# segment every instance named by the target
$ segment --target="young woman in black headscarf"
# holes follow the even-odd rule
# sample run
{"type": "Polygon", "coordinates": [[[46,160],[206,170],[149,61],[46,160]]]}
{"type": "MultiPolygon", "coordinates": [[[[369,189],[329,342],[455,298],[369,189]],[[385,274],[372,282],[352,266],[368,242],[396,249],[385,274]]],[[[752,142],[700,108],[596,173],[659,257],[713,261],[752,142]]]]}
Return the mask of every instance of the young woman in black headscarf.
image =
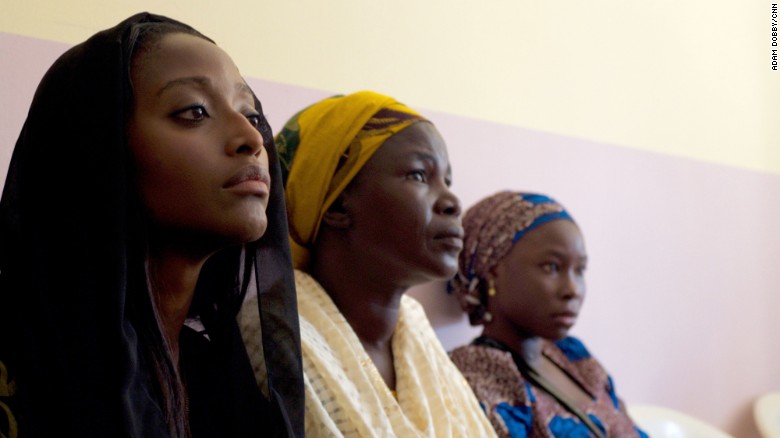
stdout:
{"type": "Polygon", "coordinates": [[[168,18],[140,13],[72,48],[57,60],[40,84],[13,154],[0,206],[0,434],[11,437],[67,436],[96,437],[303,436],[303,406],[299,333],[279,164],[270,129],[260,105],[228,56],[211,41],[188,26],[168,18]],[[257,290],[259,307],[242,310],[258,312],[262,323],[262,345],[268,380],[262,392],[258,387],[235,318],[249,288],[257,290]]]}

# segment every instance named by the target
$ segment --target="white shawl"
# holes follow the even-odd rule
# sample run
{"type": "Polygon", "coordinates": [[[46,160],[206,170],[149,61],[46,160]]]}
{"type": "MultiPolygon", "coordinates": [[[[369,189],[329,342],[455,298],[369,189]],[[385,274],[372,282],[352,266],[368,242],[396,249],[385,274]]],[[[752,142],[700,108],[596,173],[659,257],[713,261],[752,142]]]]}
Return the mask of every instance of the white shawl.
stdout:
{"type": "MultiPolygon", "coordinates": [[[[300,271],[295,272],[300,318],[306,397],[306,436],[311,437],[398,437],[403,438],[426,437],[494,437],[495,433],[464,378],[450,360],[434,333],[420,304],[411,297],[402,296],[398,321],[392,341],[396,379],[397,400],[385,383],[351,327],[319,284],[310,276],[300,271]]],[[[243,317],[242,329],[245,340],[259,339],[259,321],[252,322],[243,317]]],[[[262,364],[252,357],[257,376],[265,376],[262,364]]],[[[247,346],[251,356],[259,349],[247,346]]]]}

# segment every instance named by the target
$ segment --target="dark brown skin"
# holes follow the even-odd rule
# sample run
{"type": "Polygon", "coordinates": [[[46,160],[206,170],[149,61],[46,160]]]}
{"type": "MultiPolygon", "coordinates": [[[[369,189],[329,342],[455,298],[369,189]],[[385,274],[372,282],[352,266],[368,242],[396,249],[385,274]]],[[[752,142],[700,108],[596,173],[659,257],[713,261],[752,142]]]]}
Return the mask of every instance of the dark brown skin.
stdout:
{"type": "Polygon", "coordinates": [[[130,147],[136,162],[141,195],[149,216],[150,230],[148,273],[165,336],[176,364],[179,356],[179,336],[191,304],[201,268],[210,255],[222,248],[255,240],[264,234],[267,224],[265,212],[268,202],[270,181],[261,176],[235,184],[243,174],[267,175],[268,161],[261,134],[256,129],[257,118],[253,96],[227,54],[210,42],[191,35],[173,33],[162,38],[158,47],[148,53],[132,72],[135,106],[129,125],[130,147]]]}
{"type": "Polygon", "coordinates": [[[429,281],[447,279],[456,273],[458,254],[462,246],[461,209],[458,198],[449,190],[451,172],[445,143],[430,123],[418,122],[389,138],[371,158],[323,219],[323,224],[313,250],[311,274],[324,288],[352,327],[389,388],[395,390],[395,374],[392,350],[392,337],[398,318],[401,297],[409,287],[429,281]]]}
{"type": "Polygon", "coordinates": [[[496,267],[493,278],[496,295],[489,298],[487,308],[494,318],[484,327],[483,334],[500,341],[522,356],[528,364],[577,405],[583,408],[591,403],[592,397],[561,369],[542,354],[542,338],[554,341],[565,338],[575,321],[584,299],[585,289],[584,273],[587,262],[587,256],[582,235],[576,224],[566,220],[556,220],[541,225],[524,235],[496,267]]]}

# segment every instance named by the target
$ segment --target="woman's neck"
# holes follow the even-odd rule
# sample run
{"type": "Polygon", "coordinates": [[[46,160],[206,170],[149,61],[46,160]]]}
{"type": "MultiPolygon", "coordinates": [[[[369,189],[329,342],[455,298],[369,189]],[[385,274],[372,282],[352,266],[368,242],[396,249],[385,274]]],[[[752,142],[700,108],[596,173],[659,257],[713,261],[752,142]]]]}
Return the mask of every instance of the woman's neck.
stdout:
{"type": "Polygon", "coordinates": [[[374,263],[364,260],[357,260],[349,254],[330,251],[326,253],[315,254],[312,261],[311,275],[321,284],[341,313],[350,325],[389,389],[395,389],[396,380],[392,347],[392,339],[398,321],[401,298],[408,288],[383,269],[381,263],[374,263]]]}
{"type": "Polygon", "coordinates": [[[398,318],[401,297],[407,289],[380,275],[358,269],[348,263],[333,263],[331,257],[327,263],[322,258],[313,264],[311,274],[323,287],[364,345],[375,348],[381,348],[391,340],[398,318]]]}
{"type": "Polygon", "coordinates": [[[193,299],[196,285],[203,265],[208,257],[194,257],[174,250],[158,248],[150,254],[148,261],[149,279],[158,314],[161,322],[163,333],[170,348],[173,361],[178,365],[179,355],[179,337],[193,299]]]}
{"type": "Polygon", "coordinates": [[[542,338],[537,336],[530,336],[520,333],[515,330],[510,331],[502,330],[494,325],[488,323],[483,330],[482,335],[500,342],[517,354],[521,356],[528,365],[535,368],[539,366],[542,360],[542,347],[543,345],[542,338]]]}

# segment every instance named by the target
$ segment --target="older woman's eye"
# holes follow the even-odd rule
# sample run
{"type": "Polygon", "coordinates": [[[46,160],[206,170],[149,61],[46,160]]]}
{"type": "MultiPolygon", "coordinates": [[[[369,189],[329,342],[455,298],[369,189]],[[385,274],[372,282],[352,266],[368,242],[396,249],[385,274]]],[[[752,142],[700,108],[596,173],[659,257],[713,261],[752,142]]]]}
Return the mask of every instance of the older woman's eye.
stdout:
{"type": "Polygon", "coordinates": [[[407,174],[407,178],[415,181],[422,182],[426,182],[427,178],[426,174],[424,170],[416,170],[407,174]]]}

